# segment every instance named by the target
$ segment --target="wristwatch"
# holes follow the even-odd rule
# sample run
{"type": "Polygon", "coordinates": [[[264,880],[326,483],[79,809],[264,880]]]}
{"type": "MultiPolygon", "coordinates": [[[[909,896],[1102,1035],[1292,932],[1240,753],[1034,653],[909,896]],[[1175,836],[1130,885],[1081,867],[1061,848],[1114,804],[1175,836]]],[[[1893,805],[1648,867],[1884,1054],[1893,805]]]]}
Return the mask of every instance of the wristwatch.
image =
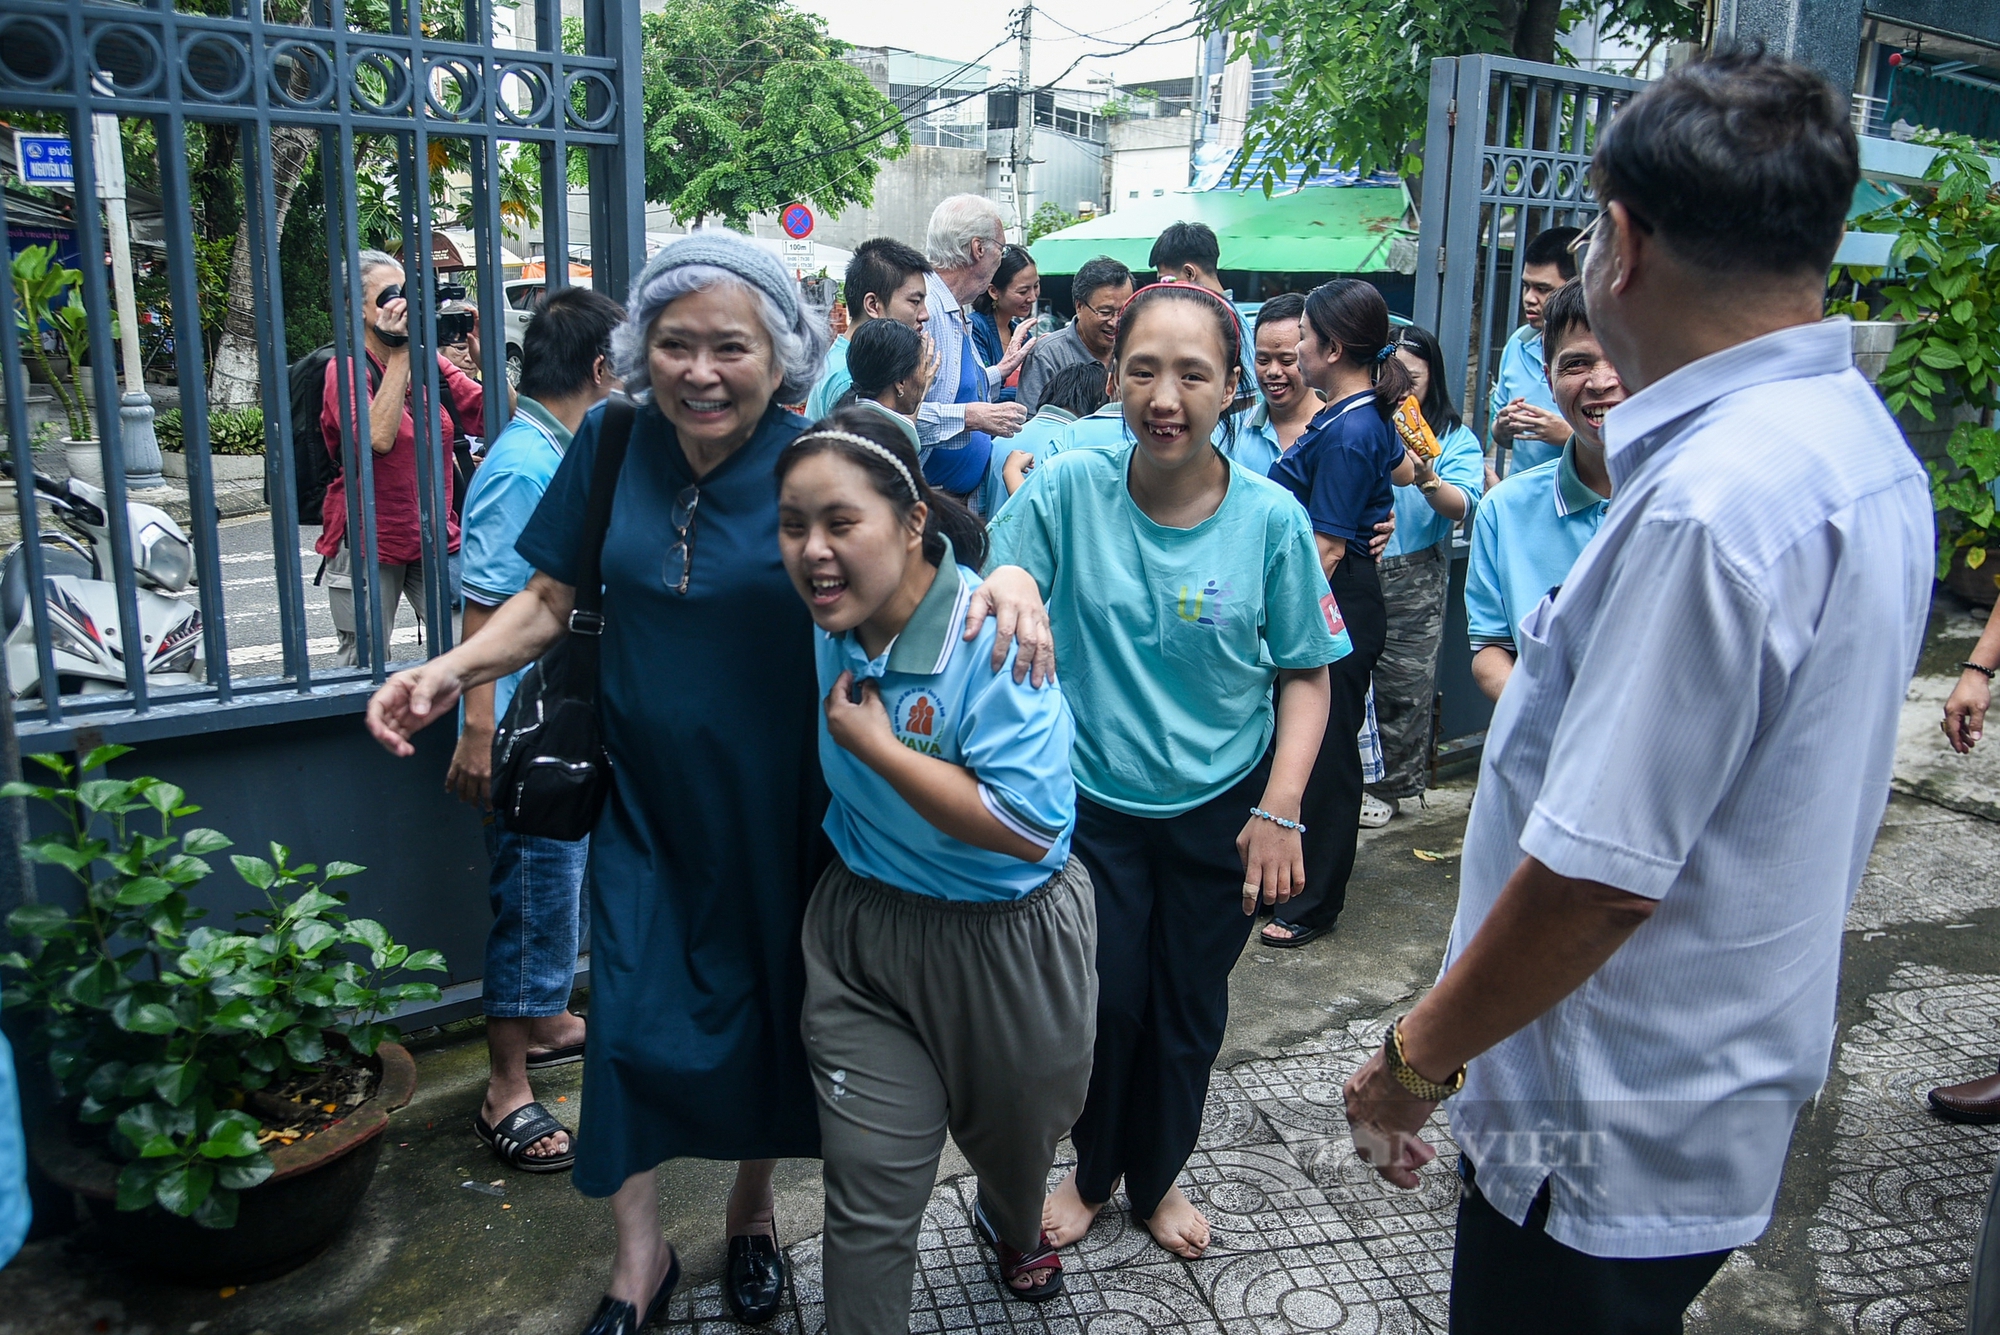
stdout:
{"type": "Polygon", "coordinates": [[[1419,484],[1420,490],[1426,497],[1435,493],[1444,485],[1443,479],[1434,475],[1431,479],[1419,484]]]}
{"type": "Polygon", "coordinates": [[[1391,1024],[1385,1035],[1382,1049],[1386,1063],[1397,1081],[1412,1094],[1421,1099],[1439,1103],[1463,1089],[1466,1078],[1466,1067],[1461,1065],[1445,1083],[1430,1080],[1418,1073],[1404,1060],[1398,1031],[1401,1019],[1391,1024]]]}

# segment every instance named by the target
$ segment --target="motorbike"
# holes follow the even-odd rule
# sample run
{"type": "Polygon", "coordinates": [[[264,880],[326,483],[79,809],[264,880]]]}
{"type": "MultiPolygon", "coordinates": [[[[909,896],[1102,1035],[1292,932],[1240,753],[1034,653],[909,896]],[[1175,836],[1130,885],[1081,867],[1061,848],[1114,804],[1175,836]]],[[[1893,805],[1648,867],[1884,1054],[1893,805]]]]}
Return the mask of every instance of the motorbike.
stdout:
{"type": "MultiPolygon", "coordinates": [[[[51,528],[39,534],[44,577],[44,600],[59,694],[104,694],[126,690],[125,654],[135,640],[119,611],[113,564],[123,559],[134,574],[139,616],[138,649],[145,657],[147,681],[156,689],[195,685],[199,680],[202,623],[197,605],[176,596],[188,588],[195,576],[195,551],[179,524],[167,512],[146,503],[126,503],[130,551],[121,555],[114,547],[103,490],[75,477],[59,482],[35,473],[32,492],[71,533],[51,528]]],[[[6,627],[5,659],[9,682],[17,698],[44,694],[37,651],[26,543],[17,543],[0,563],[0,626],[6,627]]],[[[0,475],[13,476],[13,469],[0,467],[0,475]]]]}

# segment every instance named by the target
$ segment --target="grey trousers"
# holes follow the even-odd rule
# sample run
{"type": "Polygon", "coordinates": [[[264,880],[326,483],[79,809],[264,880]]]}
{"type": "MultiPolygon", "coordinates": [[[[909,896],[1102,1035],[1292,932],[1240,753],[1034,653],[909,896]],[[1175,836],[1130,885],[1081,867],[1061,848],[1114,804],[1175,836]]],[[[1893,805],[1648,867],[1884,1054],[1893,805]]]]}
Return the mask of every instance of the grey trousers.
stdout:
{"type": "MultiPolygon", "coordinates": [[[[328,589],[329,609],[337,637],[337,666],[356,666],[358,661],[358,638],[351,568],[352,550],[344,541],[337,553],[327,560],[324,581],[328,589]]],[[[427,611],[426,571],[422,561],[405,564],[378,563],[376,578],[383,615],[385,634],[393,635],[400,599],[408,598],[421,633],[425,626],[427,611]]],[[[386,663],[391,659],[383,646],[376,646],[377,661],[386,663]]]]}
{"type": "Polygon", "coordinates": [[[905,1335],[921,1224],[947,1130],[973,1167],[986,1213],[1005,1240],[1026,1252],[1039,1245],[1041,1212],[1056,1145],[1078,1117],[1087,1095],[1096,1027],[1095,898],[1082,863],[1073,857],[1064,869],[1022,901],[961,903],[911,893],[854,875],[838,859],[822,876],[802,926],[806,984],[801,1027],[818,1097],[825,1188],[824,1285],[828,1335],[905,1335]]]}
{"type": "Polygon", "coordinates": [[[1449,546],[1443,543],[1425,550],[1382,559],[1378,567],[1387,616],[1386,645],[1373,670],[1374,699],[1383,755],[1384,777],[1368,787],[1378,798],[1395,799],[1420,795],[1427,787],[1437,671],[1450,578],[1449,546]]]}

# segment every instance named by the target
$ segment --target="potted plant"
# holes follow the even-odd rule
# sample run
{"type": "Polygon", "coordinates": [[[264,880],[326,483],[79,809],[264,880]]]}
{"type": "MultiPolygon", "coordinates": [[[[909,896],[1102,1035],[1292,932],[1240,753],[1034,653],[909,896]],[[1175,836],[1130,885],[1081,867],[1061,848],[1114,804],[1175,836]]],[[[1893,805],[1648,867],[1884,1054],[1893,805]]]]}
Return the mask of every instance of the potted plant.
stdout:
{"type": "MultiPolygon", "coordinates": [[[[1884,316],[1902,323],[1877,382],[1892,413],[1912,412],[1928,427],[1919,434],[1943,437],[1942,450],[1919,448],[1930,477],[1938,531],[1937,578],[1978,605],[1992,604],[1999,584],[1992,549],[2000,540],[1995,501],[2000,481],[2000,434],[1993,422],[2000,401],[2000,206],[1986,161],[1971,138],[1933,134],[1938,152],[1907,195],[1856,221],[1858,230],[1895,234],[1890,258],[1903,268],[1898,280],[1880,285],[1884,316]]],[[[1878,281],[1880,270],[1848,266],[1848,277],[1863,283],[1878,281]]],[[[1866,303],[1835,303],[1832,310],[1867,319],[1866,303]]]]}
{"type": "Polygon", "coordinates": [[[105,745],[74,767],[55,754],[30,757],[56,777],[53,785],[7,783],[0,796],[37,798],[61,812],[64,826],[25,845],[32,860],[68,870],[83,889],[79,909],[41,903],[17,909],[6,921],[27,948],[0,958],[11,974],[3,1004],[34,1011],[35,1037],[60,1093],[59,1115],[30,1144],[36,1163],[60,1184],[83,1196],[121,1254],[180,1281],[241,1282],[283,1272],[330,1243],[358,1203],[374,1170],[388,1118],[414,1091],[414,1064],[381,1017],[403,1001],[439,999],[435,983],[389,981],[404,972],[445,969],[441,955],[396,945],[378,922],[347,916],[333,883],[364,870],[347,862],[292,867],[286,848],[272,844],[270,859],[233,855],[237,875],[266,896],[264,908],[239,914],[240,930],[201,925],[188,893],[211,873],[207,858],[232,844],[215,829],[174,827],[198,811],[179,788],[157,779],[81,778],[130,748],[105,745]]]}
{"type": "MultiPolygon", "coordinates": [[[[97,486],[103,483],[102,457],[84,388],[84,366],[89,350],[88,316],[81,295],[82,271],[59,264],[54,246],[28,246],[13,256],[12,271],[17,303],[16,320],[24,342],[31,348],[66,417],[70,436],[62,442],[72,473],[97,486]],[[68,385],[54,367],[41,333],[45,325],[51,330],[66,357],[68,385]]],[[[114,318],[113,339],[118,337],[114,318]]]]}

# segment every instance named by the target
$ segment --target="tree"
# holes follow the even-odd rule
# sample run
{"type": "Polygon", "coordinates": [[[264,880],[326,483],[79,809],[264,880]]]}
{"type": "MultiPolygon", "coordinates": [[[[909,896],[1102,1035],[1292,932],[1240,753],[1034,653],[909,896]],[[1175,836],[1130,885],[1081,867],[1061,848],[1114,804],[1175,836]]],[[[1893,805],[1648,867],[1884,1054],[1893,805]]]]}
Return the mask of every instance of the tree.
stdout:
{"type": "MultiPolygon", "coordinates": [[[[734,226],[744,226],[751,215],[804,199],[831,216],[851,205],[870,205],[881,162],[903,155],[910,141],[901,111],[841,56],[851,47],[827,35],[823,20],[779,0],[681,0],[664,11],[642,15],[646,199],[663,204],[684,224],[715,215],[734,226]]],[[[583,180],[582,163],[572,160],[571,180],[583,180]]]]}
{"type": "Polygon", "coordinates": [[[1054,202],[1044,202],[1032,214],[1026,230],[1025,244],[1032,245],[1042,237],[1075,225],[1080,221],[1077,215],[1067,212],[1054,202]]]}
{"type": "Polygon", "coordinates": [[[1421,166],[1411,147],[1423,132],[1429,101],[1430,60],[1442,56],[1500,54],[1543,63],[1561,63],[1567,56],[1556,43],[1583,21],[1596,17],[1604,34],[1647,42],[1648,53],[1662,41],[1697,38],[1701,14],[1673,0],[1619,0],[1597,5],[1564,4],[1559,0],[1354,0],[1332,7],[1319,0],[1201,0],[1208,28],[1229,36],[1231,57],[1275,63],[1285,79],[1286,94],[1251,112],[1236,165],[1240,180],[1271,188],[1328,166],[1357,167],[1364,175],[1383,170],[1414,172],[1421,166]]]}

